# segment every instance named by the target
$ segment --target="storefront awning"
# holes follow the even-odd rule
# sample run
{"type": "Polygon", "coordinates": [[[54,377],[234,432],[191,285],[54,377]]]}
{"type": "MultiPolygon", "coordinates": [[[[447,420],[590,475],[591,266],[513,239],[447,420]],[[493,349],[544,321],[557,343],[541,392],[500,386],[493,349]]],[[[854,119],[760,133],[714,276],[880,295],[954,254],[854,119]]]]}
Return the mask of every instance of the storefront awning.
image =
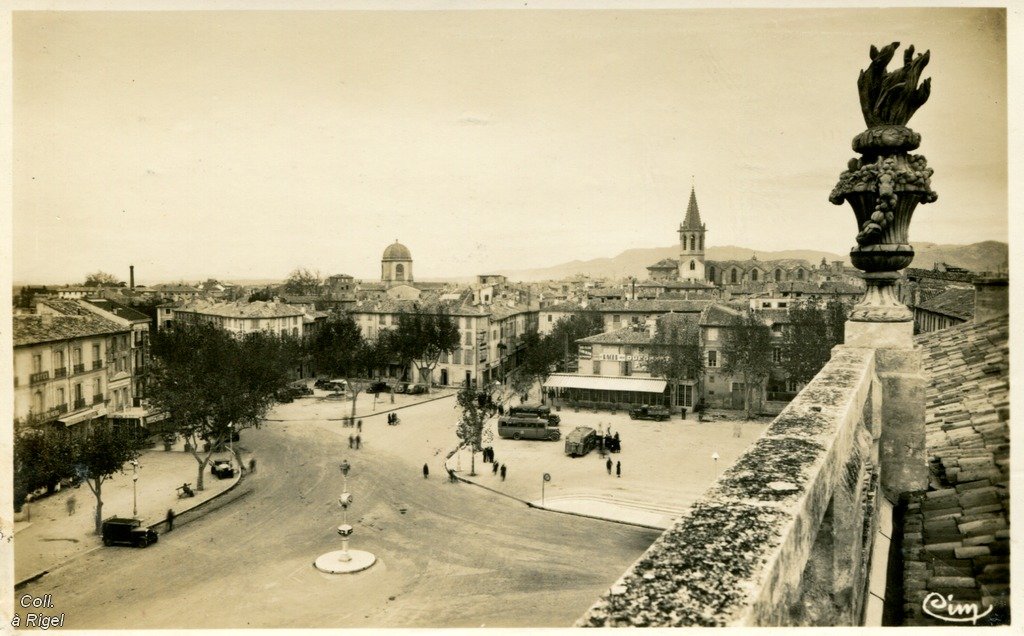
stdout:
{"type": "Polygon", "coordinates": [[[641,392],[650,393],[664,393],[668,381],[662,379],[621,376],[606,376],[567,374],[556,373],[549,376],[544,384],[544,388],[568,388],[641,392]]]}
{"type": "Polygon", "coordinates": [[[118,411],[109,413],[107,418],[116,419],[138,419],[140,423],[147,424],[163,420],[168,418],[167,412],[156,412],[144,407],[128,407],[118,411]]]}
{"type": "Polygon", "coordinates": [[[84,411],[68,415],[59,419],[58,421],[66,426],[71,426],[87,420],[105,416],[107,412],[105,405],[97,408],[84,411]]]}

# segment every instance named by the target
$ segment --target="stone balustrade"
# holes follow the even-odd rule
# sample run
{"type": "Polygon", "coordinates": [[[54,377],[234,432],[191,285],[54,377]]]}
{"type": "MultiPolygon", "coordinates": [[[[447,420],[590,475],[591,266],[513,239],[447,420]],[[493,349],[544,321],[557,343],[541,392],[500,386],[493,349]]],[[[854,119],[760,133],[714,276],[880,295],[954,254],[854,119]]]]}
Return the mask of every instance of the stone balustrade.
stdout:
{"type": "Polygon", "coordinates": [[[882,409],[883,384],[878,375],[875,349],[837,346],[829,362],[756,441],[679,520],[654,543],[578,622],[577,626],[705,626],[850,625],[860,624],[865,600],[872,543],[878,521],[880,424],[889,409],[882,409]]]}

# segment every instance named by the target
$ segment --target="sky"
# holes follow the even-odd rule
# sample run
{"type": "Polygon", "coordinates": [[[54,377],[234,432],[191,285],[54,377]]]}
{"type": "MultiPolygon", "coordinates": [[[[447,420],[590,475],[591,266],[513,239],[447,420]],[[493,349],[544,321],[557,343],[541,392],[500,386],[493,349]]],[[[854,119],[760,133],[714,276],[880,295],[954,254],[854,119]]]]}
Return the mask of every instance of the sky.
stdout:
{"type": "Polygon", "coordinates": [[[896,41],[931,51],[932,96],[908,124],[924,137],[919,152],[928,158],[939,201],[916,209],[910,240],[949,244],[1008,239],[1006,27],[1003,9],[923,9],[746,9],[567,11],[16,12],[13,17],[13,277],[19,283],[77,282],[98,269],[126,278],[133,263],[139,284],[169,280],[283,278],[297,266],[375,280],[384,248],[397,239],[411,250],[416,278],[456,277],[611,256],[628,249],[674,245],[691,187],[695,188],[710,245],[735,245],[762,251],[805,248],[847,253],[857,232],[852,210],[828,203],[827,196],[851,156],[850,140],[865,128],[855,85],[871,46],[896,41]]]}

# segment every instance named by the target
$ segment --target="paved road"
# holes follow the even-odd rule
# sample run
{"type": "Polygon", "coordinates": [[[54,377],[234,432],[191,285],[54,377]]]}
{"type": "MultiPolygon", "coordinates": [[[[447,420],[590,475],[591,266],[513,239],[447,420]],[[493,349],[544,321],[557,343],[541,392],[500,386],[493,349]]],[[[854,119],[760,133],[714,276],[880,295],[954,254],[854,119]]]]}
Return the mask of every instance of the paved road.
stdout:
{"type": "Polygon", "coordinates": [[[253,493],[161,538],[159,543],[146,549],[110,548],[94,552],[26,587],[24,593],[53,595],[54,612],[64,612],[66,628],[420,627],[463,626],[569,626],[657,538],[657,532],[606,522],[538,511],[470,485],[446,483],[441,466],[444,450],[452,445],[453,400],[448,398],[401,411],[402,425],[387,427],[383,415],[364,419],[364,449],[348,450],[348,430],[337,422],[292,420],[315,410],[299,401],[274,415],[290,420],[245,433],[245,445],[258,456],[258,472],[244,483],[253,487],[253,493]],[[356,575],[330,576],[311,567],[316,556],[341,547],[335,528],[342,520],[337,498],[342,486],[337,465],[343,457],[353,464],[348,483],[356,501],[349,520],[357,529],[351,547],[371,551],[381,559],[370,570],[356,575]],[[422,479],[422,462],[430,461],[431,478],[422,479]]]}

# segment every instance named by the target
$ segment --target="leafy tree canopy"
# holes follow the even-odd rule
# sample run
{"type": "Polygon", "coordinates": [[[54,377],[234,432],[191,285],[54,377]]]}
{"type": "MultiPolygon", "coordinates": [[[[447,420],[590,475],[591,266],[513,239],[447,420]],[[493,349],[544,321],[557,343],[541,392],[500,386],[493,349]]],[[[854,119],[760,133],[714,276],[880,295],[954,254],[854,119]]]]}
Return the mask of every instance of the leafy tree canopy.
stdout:
{"type": "Polygon", "coordinates": [[[303,295],[318,295],[322,292],[323,281],[320,272],[316,270],[311,270],[304,268],[297,268],[291,272],[285,281],[282,289],[286,294],[303,295]]]}

